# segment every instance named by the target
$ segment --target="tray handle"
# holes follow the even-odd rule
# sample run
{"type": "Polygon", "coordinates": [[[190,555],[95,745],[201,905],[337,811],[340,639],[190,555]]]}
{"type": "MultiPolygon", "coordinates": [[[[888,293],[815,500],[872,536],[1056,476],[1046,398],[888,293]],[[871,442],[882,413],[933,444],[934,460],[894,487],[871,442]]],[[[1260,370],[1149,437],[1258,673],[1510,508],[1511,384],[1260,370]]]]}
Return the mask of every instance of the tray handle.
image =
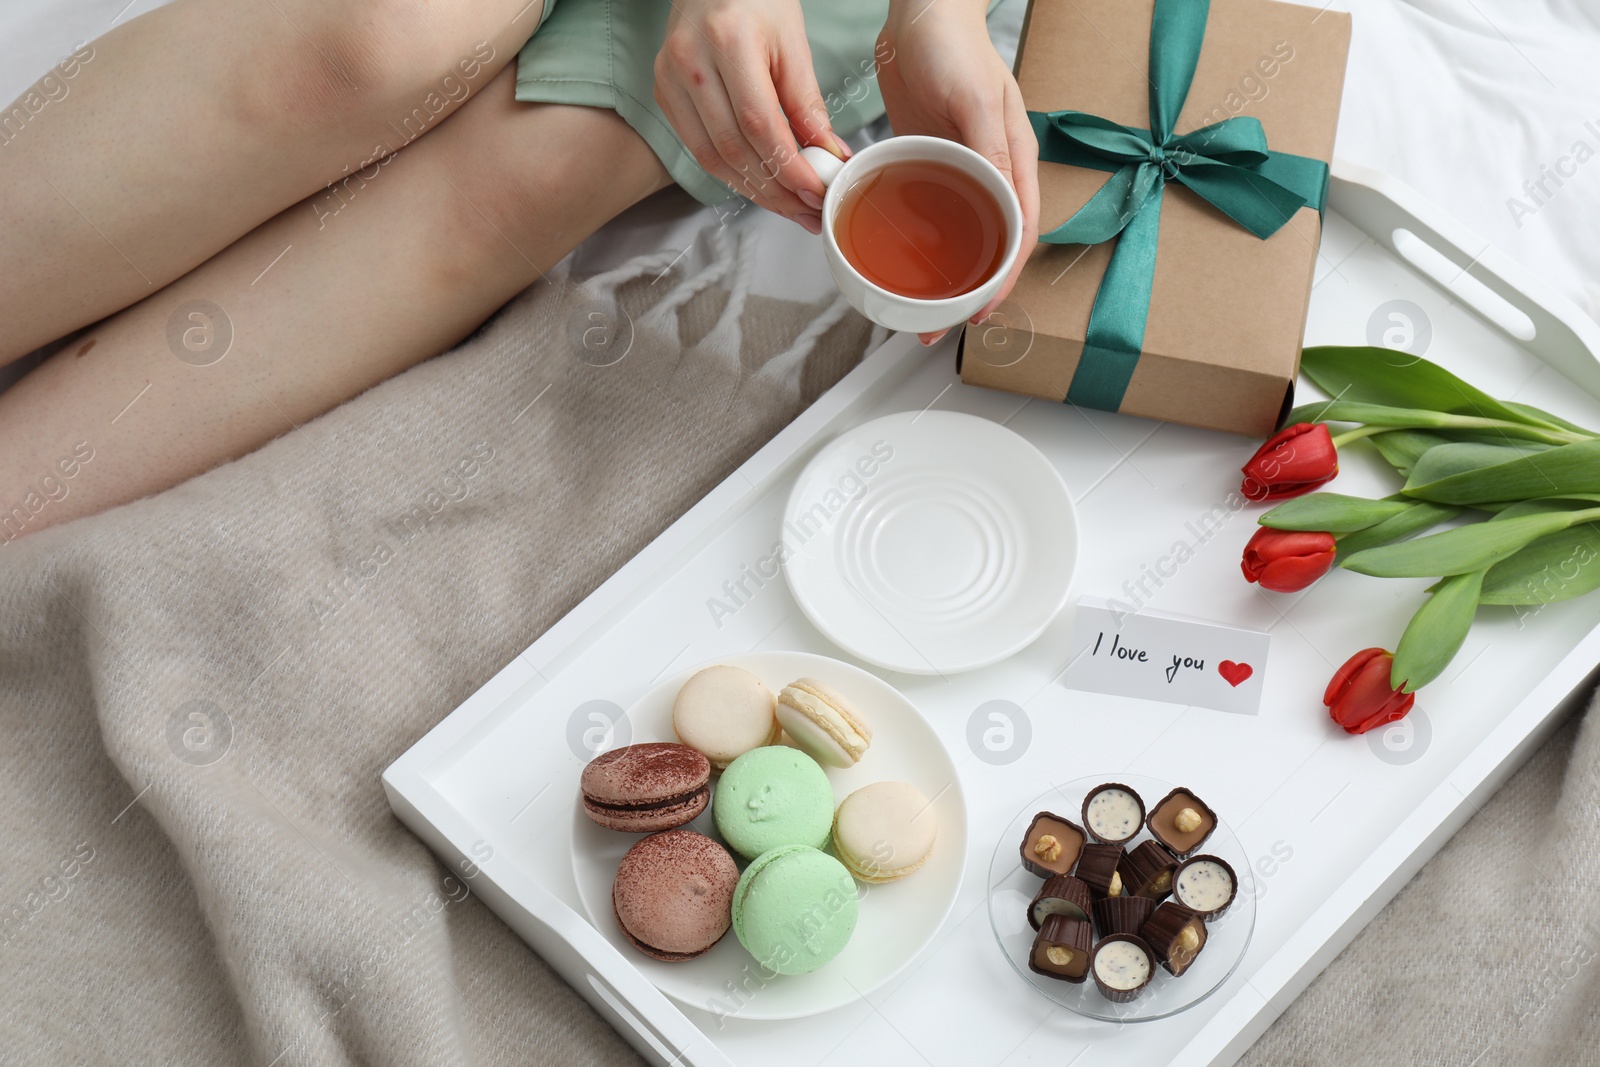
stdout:
{"type": "Polygon", "coordinates": [[[397,763],[386,769],[381,780],[392,810],[449,868],[554,969],[645,1059],[662,1067],[733,1067],[731,1061],[692,1021],[585,919],[502,853],[490,848],[486,857],[475,847],[473,859],[456,842],[473,841],[473,829],[414,767],[397,763]]]}
{"type": "Polygon", "coordinates": [[[1379,244],[1412,265],[1489,323],[1591,394],[1600,397],[1600,326],[1576,305],[1510,257],[1477,236],[1405,184],[1385,174],[1341,160],[1334,161],[1329,204],[1357,224],[1379,244]]]}
{"type": "Polygon", "coordinates": [[[552,966],[645,1058],[664,1067],[733,1067],[728,1057],[604,937],[564,902],[530,879],[519,888],[519,896],[533,904],[527,911],[532,922],[543,928],[542,936],[521,930],[546,962],[552,966]]]}

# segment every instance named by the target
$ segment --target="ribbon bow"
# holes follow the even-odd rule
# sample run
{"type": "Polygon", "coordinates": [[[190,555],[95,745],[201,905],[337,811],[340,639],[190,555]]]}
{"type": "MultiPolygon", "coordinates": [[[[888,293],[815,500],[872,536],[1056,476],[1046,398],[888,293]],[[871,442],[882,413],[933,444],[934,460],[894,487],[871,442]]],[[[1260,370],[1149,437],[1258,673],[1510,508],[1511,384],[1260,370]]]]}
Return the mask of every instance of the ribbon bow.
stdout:
{"type": "Polygon", "coordinates": [[[1156,0],[1149,41],[1149,129],[1125,126],[1102,117],[1071,110],[1028,113],[1040,145],[1040,160],[1113,172],[1110,178],[1073,217],[1039,238],[1043,243],[1095,245],[1119,236],[1097,293],[1086,331],[1084,350],[1065,399],[1077,405],[1117,411],[1141,354],[1153,282],[1163,190],[1168,181],[1178,181],[1260,239],[1273,235],[1304,205],[1322,209],[1328,180],[1328,164],[1316,159],[1271,151],[1258,119],[1239,115],[1177,137],[1171,131],[1188,95],[1200,53],[1209,11],[1209,0],[1156,0]]]}

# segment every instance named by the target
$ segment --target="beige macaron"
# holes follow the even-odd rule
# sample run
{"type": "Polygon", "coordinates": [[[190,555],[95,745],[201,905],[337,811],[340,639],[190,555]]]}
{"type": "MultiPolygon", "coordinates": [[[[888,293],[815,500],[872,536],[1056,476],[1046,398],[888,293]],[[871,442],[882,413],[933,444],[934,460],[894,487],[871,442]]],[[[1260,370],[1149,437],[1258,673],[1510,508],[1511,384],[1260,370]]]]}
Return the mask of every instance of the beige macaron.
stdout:
{"type": "Polygon", "coordinates": [[[779,722],[797,746],[823,764],[845,769],[857,763],[870,745],[872,735],[870,727],[855,708],[840,694],[814,678],[800,678],[780,691],[776,713],[779,722]]]}
{"type": "Polygon", "coordinates": [[[898,880],[918,870],[932,853],[937,837],[937,816],[931,804],[916,787],[904,782],[886,781],[864,786],[849,795],[836,810],[833,829],[834,853],[859,881],[875,884],[898,880]]]}
{"type": "Polygon", "coordinates": [[[727,665],[717,665],[700,670],[681,687],[673,706],[673,729],[679,741],[701,753],[718,769],[725,769],[734,759],[753,749],[777,743],[782,731],[774,714],[775,702],[772,692],[759,677],[741,668],[727,665]]]}

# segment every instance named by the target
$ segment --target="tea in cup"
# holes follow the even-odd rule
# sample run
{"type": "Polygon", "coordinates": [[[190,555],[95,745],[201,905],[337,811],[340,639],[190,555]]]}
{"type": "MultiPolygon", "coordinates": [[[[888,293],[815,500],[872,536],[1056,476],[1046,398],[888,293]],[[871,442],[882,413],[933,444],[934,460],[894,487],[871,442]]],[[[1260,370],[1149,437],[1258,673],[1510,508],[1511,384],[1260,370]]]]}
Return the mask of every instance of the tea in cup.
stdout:
{"type": "Polygon", "coordinates": [[[926,333],[953,327],[980,311],[996,294],[1021,253],[1022,216],[1020,204],[1010,183],[987,159],[963,145],[942,138],[908,135],[879,141],[842,162],[822,148],[808,147],[801,151],[827,188],[822,211],[822,232],[828,266],[845,298],[866,317],[890,329],[926,333]]]}

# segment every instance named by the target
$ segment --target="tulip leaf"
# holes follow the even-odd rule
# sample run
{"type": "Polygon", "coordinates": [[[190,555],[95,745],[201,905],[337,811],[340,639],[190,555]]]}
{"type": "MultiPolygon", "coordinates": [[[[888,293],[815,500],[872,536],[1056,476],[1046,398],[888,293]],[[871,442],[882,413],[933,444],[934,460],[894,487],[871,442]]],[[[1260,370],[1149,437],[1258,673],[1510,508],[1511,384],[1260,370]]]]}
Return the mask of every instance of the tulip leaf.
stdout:
{"type": "Polygon", "coordinates": [[[1282,425],[1286,427],[1302,423],[1316,423],[1322,421],[1323,413],[1331,402],[1326,400],[1321,400],[1297,406],[1290,410],[1282,421],[1282,425]]]}
{"type": "Polygon", "coordinates": [[[1588,434],[1594,434],[1595,432],[1559,417],[1535,406],[1507,400],[1501,402],[1504,406],[1522,414],[1529,418],[1542,420],[1547,423],[1568,430],[1588,434]]]}
{"type": "Polygon", "coordinates": [[[1582,596],[1600,587],[1600,531],[1595,524],[1584,523],[1540,539],[1488,570],[1480,597],[1482,603],[1507,606],[1540,606],[1582,596]]]}
{"type": "Polygon", "coordinates": [[[1572,444],[1516,456],[1517,449],[1486,445],[1452,444],[1431,449],[1414,465],[1403,491],[1406,495],[1441,503],[1470,504],[1600,492],[1600,440],[1572,444]],[[1503,462],[1484,465],[1492,448],[1501,448],[1507,457],[1503,462]]]}
{"type": "Polygon", "coordinates": [[[1473,621],[1485,572],[1480,570],[1455,575],[1442,581],[1437,590],[1413,615],[1396,648],[1390,676],[1392,688],[1410,693],[1438,677],[1462,646],[1473,621]]]}
{"type": "Polygon", "coordinates": [[[1367,549],[1351,554],[1340,565],[1360,573],[1381,577],[1413,577],[1448,576],[1486,569],[1513,554],[1540,537],[1565,529],[1572,522],[1569,513],[1533,515],[1499,521],[1485,521],[1398,543],[1367,549]]]}
{"type": "Polygon", "coordinates": [[[1467,436],[1495,443],[1511,444],[1526,439],[1557,444],[1571,443],[1574,435],[1568,431],[1503,420],[1485,425],[1474,416],[1412,408],[1395,407],[1363,403],[1340,399],[1315,406],[1320,414],[1320,421],[1360,423],[1369,426],[1436,430],[1454,437],[1467,436]]]}
{"type": "Polygon", "coordinates": [[[1377,524],[1339,538],[1337,544],[1338,552],[1345,556],[1370,548],[1392,543],[1456,517],[1462,509],[1418,501],[1412,507],[1377,524]]]}
{"type": "Polygon", "coordinates": [[[1429,431],[1397,429],[1374,435],[1368,439],[1375,449],[1402,475],[1407,474],[1422,454],[1436,445],[1447,443],[1449,439],[1429,431]]]}
{"type": "MultiPolygon", "coordinates": [[[[1445,428],[1434,431],[1454,442],[1505,446],[1521,454],[1528,454],[1547,450],[1570,441],[1549,442],[1508,434],[1497,428],[1478,429],[1456,428],[1445,428]]],[[[1529,429],[1530,432],[1543,434],[1547,431],[1529,429]]]]}
{"type": "Polygon", "coordinates": [[[1590,494],[1570,497],[1548,497],[1517,501],[1502,508],[1490,521],[1497,521],[1537,514],[1547,514],[1582,510],[1594,507],[1596,502],[1600,502],[1600,494],[1590,494]]]}
{"type": "Polygon", "coordinates": [[[1300,370],[1329,395],[1347,401],[1445,412],[1512,421],[1552,429],[1567,429],[1529,408],[1504,404],[1439,366],[1410,353],[1372,346],[1318,346],[1303,350],[1300,370]]]}
{"type": "Polygon", "coordinates": [[[1453,441],[1430,449],[1413,464],[1407,480],[1406,492],[1414,486],[1430,484],[1460,474],[1478,470],[1525,458],[1544,448],[1520,448],[1515,446],[1453,441]]]}
{"type": "Polygon", "coordinates": [[[1442,423],[1448,416],[1426,410],[1360,403],[1340,398],[1313,402],[1296,407],[1285,419],[1285,425],[1292,425],[1297,422],[1348,422],[1401,427],[1408,427],[1422,423],[1442,423]]]}
{"type": "Polygon", "coordinates": [[[1414,505],[1408,501],[1377,500],[1324,492],[1292,499],[1271,509],[1258,519],[1260,525],[1282,530],[1345,533],[1364,529],[1408,510],[1414,505]]]}

